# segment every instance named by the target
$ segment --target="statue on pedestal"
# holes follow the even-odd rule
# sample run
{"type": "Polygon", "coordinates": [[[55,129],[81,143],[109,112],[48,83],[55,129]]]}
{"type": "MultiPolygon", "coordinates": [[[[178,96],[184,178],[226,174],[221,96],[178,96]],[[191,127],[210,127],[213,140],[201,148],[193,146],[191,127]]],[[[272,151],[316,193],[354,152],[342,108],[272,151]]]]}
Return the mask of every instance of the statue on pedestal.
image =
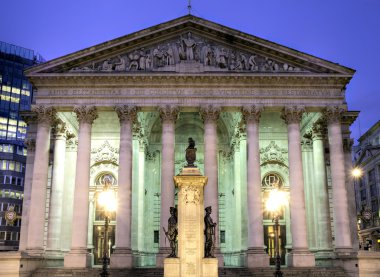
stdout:
{"type": "Polygon", "coordinates": [[[195,167],[194,163],[196,159],[196,153],[197,149],[195,147],[195,142],[191,137],[188,139],[189,145],[186,150],[186,155],[185,157],[187,162],[187,166],[185,167],[195,167]]]}
{"type": "Polygon", "coordinates": [[[204,252],[205,258],[215,258],[214,254],[215,242],[215,228],[217,224],[218,223],[214,223],[210,215],[211,215],[212,210],[211,206],[209,206],[205,208],[206,214],[204,218],[205,228],[204,232],[205,234],[205,250],[204,252]]]}
{"type": "Polygon", "coordinates": [[[173,258],[177,257],[176,253],[177,243],[178,230],[177,223],[178,222],[177,217],[177,209],[174,207],[170,207],[170,213],[171,215],[169,219],[168,220],[168,229],[167,231],[164,229],[165,234],[169,241],[170,242],[171,252],[168,258],[173,258]]]}

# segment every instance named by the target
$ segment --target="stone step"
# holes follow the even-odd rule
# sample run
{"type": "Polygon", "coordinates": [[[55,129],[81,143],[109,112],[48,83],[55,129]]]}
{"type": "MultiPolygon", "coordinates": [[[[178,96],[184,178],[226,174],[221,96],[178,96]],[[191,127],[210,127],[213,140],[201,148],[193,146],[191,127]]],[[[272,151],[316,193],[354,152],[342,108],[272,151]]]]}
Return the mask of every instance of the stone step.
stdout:
{"type": "MultiPolygon", "coordinates": [[[[30,276],[35,277],[98,277],[101,270],[100,268],[82,269],[45,268],[40,268],[30,276]]],[[[311,277],[345,277],[349,276],[340,268],[287,268],[285,267],[281,269],[285,277],[298,277],[302,276],[311,277]]],[[[251,270],[244,268],[219,268],[219,277],[273,277],[275,269],[273,268],[259,268],[251,270]]],[[[125,269],[121,270],[117,269],[109,269],[110,277],[163,277],[163,268],[135,268],[130,270],[125,269]]]]}

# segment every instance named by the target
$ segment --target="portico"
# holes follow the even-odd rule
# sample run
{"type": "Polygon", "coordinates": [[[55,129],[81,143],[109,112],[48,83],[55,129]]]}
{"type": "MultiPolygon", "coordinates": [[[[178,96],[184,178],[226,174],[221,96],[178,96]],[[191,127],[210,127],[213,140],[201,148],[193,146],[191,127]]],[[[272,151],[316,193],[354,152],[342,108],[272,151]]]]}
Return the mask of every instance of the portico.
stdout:
{"type": "Polygon", "coordinates": [[[67,268],[83,268],[97,266],[104,236],[102,212],[96,204],[97,192],[101,190],[104,175],[111,176],[118,196],[118,209],[111,223],[110,245],[114,247],[111,254],[111,268],[155,266],[162,267],[169,250],[162,228],[167,226],[169,208],[177,204],[177,194],[172,179],[185,164],[184,154],[189,136],[197,142],[197,165],[208,180],[204,196],[205,206],[212,206],[214,220],[218,222],[216,235],[219,266],[269,267],[273,260],[273,237],[272,218],[264,209],[264,202],[270,189],[276,184],[289,193],[289,206],[285,208],[280,218],[281,252],[283,263],[290,267],[338,266],[336,257],[351,257],[354,252],[353,237],[350,232],[351,218],[345,183],[346,170],[343,155],[343,140],[340,118],[348,115],[344,88],[354,74],[353,70],[190,15],[83,50],[29,69],[27,75],[37,89],[28,138],[36,144],[28,150],[28,157],[34,157],[33,170],[26,168],[25,196],[24,209],[26,219],[22,225],[20,250],[29,255],[49,259],[67,268]],[[304,139],[308,139],[309,151],[305,153],[304,139]],[[331,149],[327,158],[324,149],[331,149]],[[321,213],[313,212],[316,206],[321,213]],[[328,202],[330,193],[334,200],[328,202]]]}

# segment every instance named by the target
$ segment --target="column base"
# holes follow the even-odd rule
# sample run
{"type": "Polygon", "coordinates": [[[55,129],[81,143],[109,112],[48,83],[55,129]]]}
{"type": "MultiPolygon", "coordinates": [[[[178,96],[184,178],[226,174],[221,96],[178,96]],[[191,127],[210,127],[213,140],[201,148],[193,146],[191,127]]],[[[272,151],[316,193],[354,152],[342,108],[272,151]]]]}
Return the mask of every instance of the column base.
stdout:
{"type": "Polygon", "coordinates": [[[47,250],[45,254],[44,267],[63,267],[64,263],[64,256],[62,252],[60,251],[47,250]]]}
{"type": "Polygon", "coordinates": [[[25,251],[25,253],[29,256],[43,256],[45,251],[44,250],[43,248],[27,248],[25,251]]]}
{"type": "Polygon", "coordinates": [[[1,270],[0,272],[0,276],[9,277],[26,277],[31,275],[32,273],[43,265],[43,257],[29,256],[24,252],[17,251],[10,251],[8,252],[0,252],[0,266],[1,270]]]}
{"type": "Polygon", "coordinates": [[[130,248],[116,248],[112,254],[111,253],[110,263],[110,267],[113,268],[132,268],[133,266],[133,257],[132,252],[130,248]]]}
{"type": "Polygon", "coordinates": [[[165,258],[164,261],[164,277],[179,277],[180,275],[180,259],[178,258],[165,258]]]}
{"type": "Polygon", "coordinates": [[[332,267],[334,266],[334,262],[333,262],[336,257],[332,249],[327,249],[325,250],[319,250],[314,253],[316,266],[321,267],[332,267]]]}
{"type": "Polygon", "coordinates": [[[269,257],[269,255],[265,252],[263,248],[249,248],[246,253],[247,255],[247,257],[246,264],[248,268],[256,268],[269,267],[270,262],[269,257]]]}
{"type": "Polygon", "coordinates": [[[87,252],[87,249],[72,249],[69,253],[65,255],[64,260],[64,267],[69,268],[87,268],[92,266],[92,255],[87,252]]]}
{"type": "Polygon", "coordinates": [[[160,247],[159,251],[156,256],[156,267],[161,268],[165,267],[164,266],[164,262],[165,258],[167,258],[171,252],[171,248],[169,247],[160,247]]]}
{"type": "Polygon", "coordinates": [[[310,251],[306,250],[302,251],[303,250],[294,250],[287,254],[287,256],[288,266],[295,267],[314,267],[315,265],[315,256],[310,251]]]}
{"type": "Polygon", "coordinates": [[[222,252],[221,251],[220,247],[216,247],[214,251],[214,254],[218,262],[217,267],[223,267],[224,265],[224,257],[222,252]]]}
{"type": "Polygon", "coordinates": [[[216,258],[203,258],[202,261],[202,277],[218,277],[218,259],[216,258]]]}

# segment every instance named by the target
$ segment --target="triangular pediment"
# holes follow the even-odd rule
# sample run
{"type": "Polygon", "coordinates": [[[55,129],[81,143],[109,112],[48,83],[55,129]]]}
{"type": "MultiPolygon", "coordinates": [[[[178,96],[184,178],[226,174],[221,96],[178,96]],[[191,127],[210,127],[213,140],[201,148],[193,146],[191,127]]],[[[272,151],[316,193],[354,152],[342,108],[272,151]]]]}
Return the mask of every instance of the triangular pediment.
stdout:
{"type": "Polygon", "coordinates": [[[297,51],[229,28],[194,16],[188,15],[123,37],[112,40],[36,66],[27,70],[29,76],[42,73],[60,73],[81,74],[85,73],[100,74],[108,73],[122,74],[159,72],[186,73],[214,72],[219,73],[240,73],[253,74],[258,73],[279,74],[283,73],[308,74],[337,74],[352,75],[354,70],[297,51]]]}

